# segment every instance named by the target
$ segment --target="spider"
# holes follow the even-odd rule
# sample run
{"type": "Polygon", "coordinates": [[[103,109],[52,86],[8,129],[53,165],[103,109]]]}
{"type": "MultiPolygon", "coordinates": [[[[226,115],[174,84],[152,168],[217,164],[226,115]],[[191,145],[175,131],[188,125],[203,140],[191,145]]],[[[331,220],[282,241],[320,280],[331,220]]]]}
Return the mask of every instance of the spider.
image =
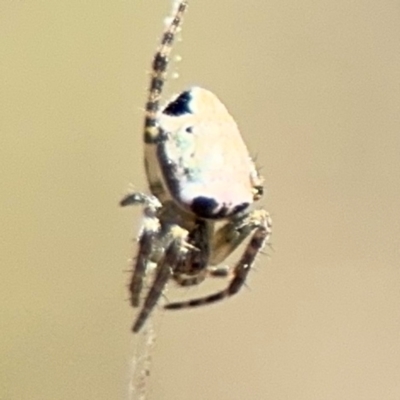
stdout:
{"type": "Polygon", "coordinates": [[[264,209],[248,210],[252,203],[260,199],[263,194],[263,181],[250,157],[236,124],[221,101],[211,91],[198,87],[191,87],[170,100],[163,108],[159,105],[166,78],[169,57],[176,34],[188,5],[188,1],[181,0],[178,5],[172,21],[163,33],[161,42],[153,58],[151,78],[145,110],[144,133],[144,157],[146,174],[151,194],[137,192],[128,194],[119,202],[123,206],[140,204],[143,208],[144,219],[138,241],[138,251],[129,288],[132,307],[141,307],[133,327],[134,333],[140,330],[171,279],[181,286],[197,285],[208,277],[225,277],[230,279],[226,289],[208,296],[185,301],[166,304],[165,309],[179,309],[199,306],[219,301],[237,293],[243,285],[256,257],[268,240],[271,232],[271,219],[264,209]],[[248,242],[240,259],[231,267],[219,265],[248,237],[248,242]],[[145,279],[152,266],[154,266],[154,278],[141,306],[140,301],[145,279]]]}

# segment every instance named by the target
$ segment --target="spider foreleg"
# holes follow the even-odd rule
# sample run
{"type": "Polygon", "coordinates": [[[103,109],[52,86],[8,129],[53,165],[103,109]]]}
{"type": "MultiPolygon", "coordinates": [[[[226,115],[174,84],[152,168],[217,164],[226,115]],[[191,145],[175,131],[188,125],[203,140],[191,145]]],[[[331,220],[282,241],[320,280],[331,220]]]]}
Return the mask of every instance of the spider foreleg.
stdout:
{"type": "Polygon", "coordinates": [[[239,291],[245,282],[247,276],[258,254],[268,240],[271,232],[271,221],[268,213],[263,210],[255,210],[247,216],[247,223],[243,222],[242,230],[247,226],[251,228],[249,234],[253,232],[249,242],[247,245],[241,258],[232,270],[233,277],[228,286],[225,290],[216,293],[212,295],[184,302],[178,302],[165,305],[165,309],[177,309],[200,306],[218,301],[235,294],[239,291]]]}
{"type": "Polygon", "coordinates": [[[169,25],[164,32],[159,46],[153,58],[150,84],[148,92],[148,96],[145,109],[145,119],[144,124],[143,137],[145,144],[145,167],[147,178],[151,192],[155,195],[162,201],[167,199],[167,194],[160,179],[160,173],[157,160],[157,142],[159,141],[160,133],[159,124],[157,118],[160,107],[160,100],[166,78],[170,55],[175,37],[178,30],[182,24],[183,18],[188,5],[186,0],[181,0],[177,7],[174,15],[169,25]]]}
{"type": "Polygon", "coordinates": [[[131,303],[133,307],[138,307],[140,295],[143,287],[143,282],[146,272],[147,264],[151,256],[153,249],[153,244],[160,231],[160,223],[157,215],[159,210],[162,206],[158,199],[154,195],[149,195],[139,192],[133,192],[135,193],[130,193],[123,198],[120,203],[121,206],[136,205],[144,205],[144,221],[142,230],[139,236],[138,245],[138,253],[134,267],[133,275],[129,287],[131,295],[131,303]]]}
{"type": "Polygon", "coordinates": [[[132,193],[127,196],[121,201],[121,205],[126,206],[126,205],[143,204],[144,206],[144,218],[143,227],[139,237],[138,256],[137,254],[134,270],[129,288],[131,295],[131,303],[133,307],[138,307],[140,295],[143,287],[143,280],[145,276],[148,263],[154,249],[154,243],[161,229],[160,222],[157,216],[157,212],[161,208],[161,204],[156,197],[147,195],[143,193],[132,193]]]}
{"type": "Polygon", "coordinates": [[[175,225],[171,230],[171,235],[173,238],[167,247],[162,257],[157,266],[154,280],[148,293],[143,306],[139,314],[133,327],[133,332],[138,332],[144,324],[150,313],[157,303],[162,294],[167,282],[172,275],[172,271],[175,265],[179,264],[180,260],[184,257],[188,250],[192,248],[186,241],[187,231],[175,225]]]}
{"type": "Polygon", "coordinates": [[[134,267],[134,272],[129,287],[131,295],[131,305],[138,308],[140,296],[143,286],[143,281],[146,274],[147,265],[152,254],[154,241],[158,234],[160,227],[157,219],[146,218],[144,224],[142,231],[139,238],[138,249],[138,253],[134,267]]]}

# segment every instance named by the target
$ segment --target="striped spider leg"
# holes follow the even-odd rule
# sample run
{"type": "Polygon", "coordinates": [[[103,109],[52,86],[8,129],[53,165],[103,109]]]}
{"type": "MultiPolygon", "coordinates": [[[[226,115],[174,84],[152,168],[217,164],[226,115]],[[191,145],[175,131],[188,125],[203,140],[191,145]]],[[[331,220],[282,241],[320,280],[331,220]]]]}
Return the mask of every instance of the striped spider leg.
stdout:
{"type": "Polygon", "coordinates": [[[179,3],[172,21],[164,32],[159,46],[154,56],[144,122],[145,170],[151,194],[136,193],[128,194],[121,202],[122,206],[138,204],[143,207],[144,219],[138,242],[138,252],[130,285],[132,307],[141,307],[133,327],[134,333],[140,330],[162,294],[169,279],[181,286],[197,285],[208,277],[226,277],[229,281],[226,289],[203,298],[166,304],[164,308],[171,309],[199,306],[221,300],[238,292],[243,285],[256,257],[267,241],[271,232],[271,221],[267,212],[262,209],[250,210],[251,205],[263,196],[263,182],[249,154],[236,123],[220,100],[211,91],[198,87],[192,87],[175,96],[164,107],[159,106],[165,81],[172,45],[188,5],[188,1],[183,0],[179,3]],[[233,267],[220,267],[221,263],[246,240],[249,240],[240,258],[233,267]],[[141,299],[144,283],[151,265],[155,265],[154,278],[142,304],[141,299]]]}

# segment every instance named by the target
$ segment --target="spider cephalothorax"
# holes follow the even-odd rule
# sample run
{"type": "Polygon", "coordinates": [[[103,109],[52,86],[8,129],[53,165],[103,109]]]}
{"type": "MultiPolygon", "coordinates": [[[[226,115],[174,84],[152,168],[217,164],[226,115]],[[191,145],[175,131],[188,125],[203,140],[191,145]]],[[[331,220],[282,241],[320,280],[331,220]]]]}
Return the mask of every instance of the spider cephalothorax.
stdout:
{"type": "Polygon", "coordinates": [[[271,230],[271,221],[267,212],[262,209],[248,211],[252,203],[260,198],[263,192],[262,180],[250,156],[234,120],[220,100],[211,91],[198,87],[189,88],[175,97],[164,107],[160,107],[160,100],[165,80],[170,53],[175,36],[187,7],[188,1],[180,1],[172,21],[165,31],[153,60],[151,80],[146,108],[144,130],[146,174],[151,194],[137,193],[129,194],[121,201],[121,205],[140,204],[144,207],[144,221],[139,237],[138,252],[130,285],[131,302],[134,307],[140,306],[140,295],[143,288],[143,282],[150,265],[155,265],[155,275],[133,328],[134,333],[139,331],[164,290],[168,280],[172,279],[182,286],[196,285],[208,276],[231,277],[227,288],[212,295],[188,301],[166,304],[164,308],[173,309],[197,306],[217,301],[237,293],[242,286],[257,255],[268,240],[271,230]],[[240,258],[233,267],[219,266],[247,237],[249,240],[240,258]]]}

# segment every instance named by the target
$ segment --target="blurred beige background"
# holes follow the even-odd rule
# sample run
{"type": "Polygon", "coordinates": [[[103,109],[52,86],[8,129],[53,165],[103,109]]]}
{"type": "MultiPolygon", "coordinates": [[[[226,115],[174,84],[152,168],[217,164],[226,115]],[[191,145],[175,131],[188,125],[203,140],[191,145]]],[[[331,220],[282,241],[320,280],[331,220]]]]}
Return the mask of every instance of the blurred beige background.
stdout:
{"type": "MultiPolygon", "coordinates": [[[[170,94],[194,83],[217,92],[235,117],[266,179],[267,195],[262,202],[274,218],[271,258],[261,256],[245,290],[227,302],[197,310],[159,313],[149,400],[220,400],[271,399],[275,400],[400,399],[400,6],[398,1],[277,1],[193,0],[176,53],[184,60],[173,68],[181,76],[167,87],[170,94]]],[[[0,137],[1,143],[0,246],[1,268],[0,293],[0,400],[96,400],[127,399],[130,360],[136,343],[130,331],[134,314],[127,301],[128,259],[133,254],[133,241],[140,224],[140,210],[118,208],[118,202],[131,181],[139,189],[145,188],[141,149],[142,112],[148,80],[146,73],[171,2],[165,0],[75,1],[4,0],[0,2],[0,137]]],[[[194,297],[209,291],[205,289],[169,290],[168,298],[194,297]]]]}

